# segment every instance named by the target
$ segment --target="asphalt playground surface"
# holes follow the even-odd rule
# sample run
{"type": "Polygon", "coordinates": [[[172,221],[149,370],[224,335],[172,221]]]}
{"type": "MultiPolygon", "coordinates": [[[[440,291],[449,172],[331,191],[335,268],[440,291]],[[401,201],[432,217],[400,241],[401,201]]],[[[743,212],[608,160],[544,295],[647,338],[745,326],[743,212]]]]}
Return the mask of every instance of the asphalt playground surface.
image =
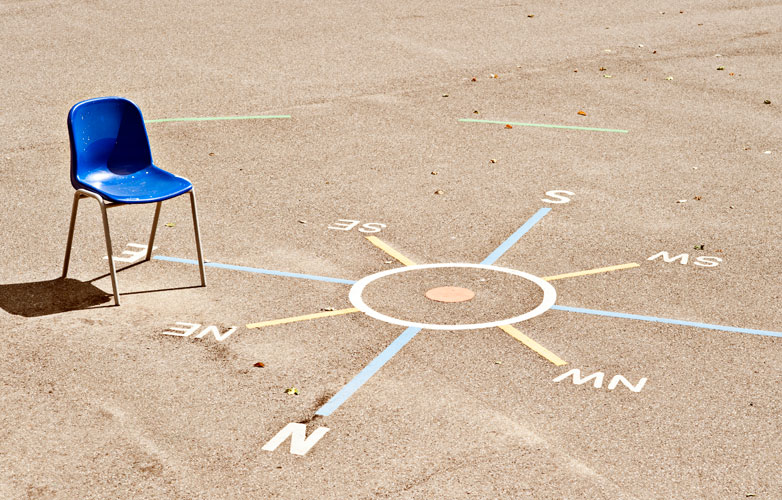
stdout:
{"type": "Polygon", "coordinates": [[[4,0],[0,2],[0,250],[0,498],[565,498],[569,499],[782,498],[782,63],[782,1],[387,2],[287,1],[147,2],[4,0]],[[192,180],[197,195],[208,286],[200,286],[188,196],[164,202],[152,261],[132,256],[149,238],[154,206],[119,207],[108,212],[118,272],[122,306],[114,306],[98,205],[90,199],[81,200],[68,277],[61,279],[73,190],[69,182],[68,109],[81,100],[114,94],[132,99],[143,111],[156,165],[192,180]],[[424,297],[428,289],[459,286],[476,293],[471,301],[444,304],[424,297]],[[556,299],[536,316],[507,324],[544,303],[550,286],[556,299]],[[280,431],[305,427],[307,432],[270,446],[280,431]],[[455,265],[393,270],[426,263],[455,265]],[[313,314],[309,319],[263,324],[313,314]]]}

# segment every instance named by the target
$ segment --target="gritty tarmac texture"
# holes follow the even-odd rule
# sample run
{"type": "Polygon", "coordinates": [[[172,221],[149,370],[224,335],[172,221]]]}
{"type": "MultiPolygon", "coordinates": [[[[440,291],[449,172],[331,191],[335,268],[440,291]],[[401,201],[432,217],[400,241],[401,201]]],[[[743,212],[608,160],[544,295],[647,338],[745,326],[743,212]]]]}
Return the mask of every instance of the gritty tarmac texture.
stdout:
{"type": "MultiPolygon", "coordinates": [[[[0,189],[2,249],[0,273],[0,498],[313,498],[782,499],[782,337],[571,312],[561,306],[778,332],[782,331],[782,180],[782,63],[782,3],[778,1],[389,2],[287,1],[147,2],[0,0],[0,189]],[[161,260],[120,265],[121,307],[113,306],[100,214],[94,199],[80,202],[68,280],[60,280],[72,199],[66,115],[76,101],[113,94],[136,101],[147,119],[288,115],[277,119],[155,122],[146,125],[156,165],[190,179],[196,187],[205,257],[215,263],[355,281],[402,264],[365,238],[374,235],[414,263],[480,263],[543,207],[552,209],[494,263],[541,277],[632,263],[638,267],[550,281],[558,293],[555,308],[514,327],[568,363],[558,367],[499,328],[458,331],[422,330],[328,417],[314,414],[406,330],[358,312],[260,328],[246,324],[350,308],[349,284],[209,267],[203,289],[195,265],[161,260]],[[330,430],[304,455],[290,454],[290,439],[271,452],[261,448],[290,422],[330,430]],[[164,335],[179,322],[236,330],[226,338],[164,335]],[[555,379],[572,369],[606,375],[601,386],[555,379]],[[570,190],[569,203],[546,203],[551,190],[570,190]],[[623,130],[619,132],[523,126],[525,123],[623,130]],[[617,374],[643,389],[607,388],[617,374]],[[349,231],[331,229],[340,219],[361,221],[349,231]],[[690,261],[647,260],[662,251],[690,261]],[[372,222],[386,225],[377,234],[358,231],[372,222]]],[[[530,308],[531,292],[511,278],[476,284],[421,277],[383,293],[380,280],[367,290],[375,306],[420,320],[467,322],[514,316],[530,308]],[[425,290],[448,285],[470,287],[477,298],[462,304],[426,304],[425,290]]],[[[154,256],[196,259],[187,196],[164,202],[154,256]]],[[[147,242],[154,206],[121,207],[109,212],[115,254],[147,242]]]]}

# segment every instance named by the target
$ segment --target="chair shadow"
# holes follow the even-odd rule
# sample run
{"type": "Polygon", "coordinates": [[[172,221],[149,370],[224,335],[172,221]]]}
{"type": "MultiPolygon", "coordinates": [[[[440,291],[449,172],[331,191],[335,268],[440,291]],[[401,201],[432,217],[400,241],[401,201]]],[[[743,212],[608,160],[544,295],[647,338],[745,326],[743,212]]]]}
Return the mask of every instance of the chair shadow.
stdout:
{"type": "Polygon", "coordinates": [[[113,296],[96,287],[91,283],[68,278],[59,278],[55,279],[37,282],[6,284],[0,285],[0,308],[11,314],[26,317],[36,317],[95,307],[113,300],[113,296]]]}
{"type": "MultiPolygon", "coordinates": [[[[91,308],[114,307],[113,294],[107,293],[96,287],[92,283],[103,278],[110,277],[110,272],[87,281],[81,281],[69,278],[60,278],[37,282],[21,283],[0,285],[0,308],[11,314],[26,317],[35,317],[91,308]]],[[[132,291],[120,291],[120,296],[141,294],[201,288],[201,285],[175,287],[132,291]]],[[[117,274],[121,272],[144,263],[146,261],[140,261],[116,270],[117,274]]]]}

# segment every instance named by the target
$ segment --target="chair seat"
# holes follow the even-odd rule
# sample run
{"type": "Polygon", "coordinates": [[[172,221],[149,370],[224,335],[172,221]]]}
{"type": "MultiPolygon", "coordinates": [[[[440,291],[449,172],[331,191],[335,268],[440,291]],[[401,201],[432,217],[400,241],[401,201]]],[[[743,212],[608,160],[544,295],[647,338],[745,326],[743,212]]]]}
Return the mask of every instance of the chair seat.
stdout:
{"type": "Polygon", "coordinates": [[[95,168],[82,178],[77,177],[76,181],[85,189],[99,194],[105,199],[115,202],[132,204],[137,203],[150,203],[162,201],[189,192],[193,186],[189,180],[172,174],[153,165],[144,168],[128,174],[120,174],[113,172],[108,168],[95,168]]]}

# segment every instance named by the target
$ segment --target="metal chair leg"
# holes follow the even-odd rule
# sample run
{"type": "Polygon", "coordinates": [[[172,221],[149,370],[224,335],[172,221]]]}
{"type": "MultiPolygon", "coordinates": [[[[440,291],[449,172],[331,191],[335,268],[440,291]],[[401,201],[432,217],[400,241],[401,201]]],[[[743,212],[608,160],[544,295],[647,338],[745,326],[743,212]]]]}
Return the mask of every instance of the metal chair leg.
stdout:
{"type": "Polygon", "coordinates": [[[102,215],[107,251],[113,289],[115,302],[115,305],[120,306],[120,301],[117,282],[115,266],[113,258],[112,248],[107,212],[105,203],[101,200],[98,200],[100,205],[102,215]]]}
{"type": "Polygon", "coordinates": [[[74,195],[74,199],[72,205],[72,213],[70,223],[63,268],[62,279],[66,278],[69,266],[69,262],[70,258],[72,245],[78,206],[81,196],[77,191],[74,195]]]}
{"type": "Polygon", "coordinates": [[[201,281],[201,285],[205,288],[206,284],[205,269],[200,238],[200,233],[199,229],[197,212],[196,201],[194,191],[194,187],[190,192],[190,197],[194,228],[195,237],[201,281]]]}
{"type": "Polygon", "coordinates": [[[150,260],[152,255],[154,241],[160,213],[162,202],[157,202],[154,216],[152,228],[148,245],[148,248],[145,260],[150,260]]]}

